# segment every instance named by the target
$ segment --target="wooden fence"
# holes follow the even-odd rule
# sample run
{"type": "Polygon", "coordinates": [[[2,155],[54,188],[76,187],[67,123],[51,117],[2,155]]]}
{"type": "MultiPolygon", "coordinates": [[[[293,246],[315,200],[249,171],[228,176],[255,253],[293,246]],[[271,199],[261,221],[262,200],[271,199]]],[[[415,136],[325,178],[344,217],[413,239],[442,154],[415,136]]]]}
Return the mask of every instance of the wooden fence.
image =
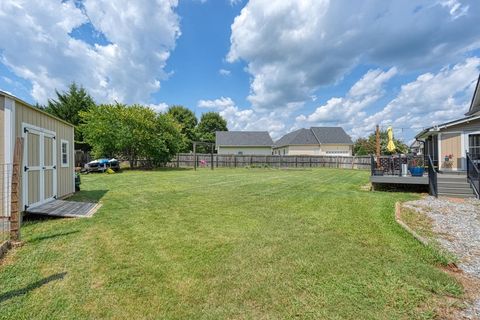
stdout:
{"type": "MultiPolygon", "coordinates": [[[[370,170],[371,166],[371,160],[370,156],[361,156],[357,157],[353,156],[293,156],[269,155],[265,156],[257,155],[223,155],[213,154],[213,163],[214,167],[227,167],[231,168],[252,167],[292,168],[311,168],[320,167],[370,170]]],[[[208,154],[196,154],[196,160],[194,154],[186,153],[176,155],[171,161],[168,166],[175,167],[194,167],[195,160],[197,164],[197,168],[211,168],[212,155],[208,154]]]]}

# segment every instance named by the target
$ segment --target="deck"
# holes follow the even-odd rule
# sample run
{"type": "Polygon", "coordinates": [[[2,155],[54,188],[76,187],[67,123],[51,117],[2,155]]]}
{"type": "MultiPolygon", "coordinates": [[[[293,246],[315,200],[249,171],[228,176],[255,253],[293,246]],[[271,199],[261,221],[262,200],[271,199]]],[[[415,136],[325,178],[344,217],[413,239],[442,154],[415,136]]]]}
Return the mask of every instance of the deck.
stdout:
{"type": "Polygon", "coordinates": [[[387,184],[406,184],[423,185],[427,185],[429,184],[428,175],[425,175],[421,177],[407,176],[390,175],[378,176],[373,175],[369,177],[372,183],[387,184]]]}
{"type": "Polygon", "coordinates": [[[73,217],[82,218],[91,217],[98,209],[102,205],[97,203],[82,202],[59,200],[55,200],[50,202],[49,202],[33,208],[27,209],[27,213],[45,215],[61,217],[73,217]]]}

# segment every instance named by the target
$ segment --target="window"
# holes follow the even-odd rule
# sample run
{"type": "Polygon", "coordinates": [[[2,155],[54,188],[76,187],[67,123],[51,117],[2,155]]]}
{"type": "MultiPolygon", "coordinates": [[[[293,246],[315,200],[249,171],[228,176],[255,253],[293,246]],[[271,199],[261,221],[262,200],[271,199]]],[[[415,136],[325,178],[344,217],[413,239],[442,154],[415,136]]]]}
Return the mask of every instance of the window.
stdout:
{"type": "Polygon", "coordinates": [[[64,167],[68,167],[69,165],[69,142],[65,140],[61,140],[61,166],[64,167]]]}
{"type": "Polygon", "coordinates": [[[473,159],[477,159],[480,158],[480,134],[470,134],[469,137],[469,152],[473,159]]]}
{"type": "Polygon", "coordinates": [[[242,151],[238,151],[238,155],[243,155],[243,152],[242,151]]]}

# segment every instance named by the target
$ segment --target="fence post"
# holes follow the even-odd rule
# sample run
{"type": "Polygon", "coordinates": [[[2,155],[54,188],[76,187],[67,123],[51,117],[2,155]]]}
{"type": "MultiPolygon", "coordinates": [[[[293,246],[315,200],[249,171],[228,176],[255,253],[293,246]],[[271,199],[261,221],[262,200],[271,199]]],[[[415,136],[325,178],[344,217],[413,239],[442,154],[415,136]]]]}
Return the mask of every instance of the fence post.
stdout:
{"type": "Polygon", "coordinates": [[[215,156],[216,160],[216,166],[218,169],[218,152],[215,156]]]}
{"type": "Polygon", "coordinates": [[[237,166],[237,157],[238,156],[234,155],[234,168],[238,167],[237,166]]]}
{"type": "Polygon", "coordinates": [[[213,143],[211,146],[211,170],[214,170],[214,162],[213,147],[213,143]]]}
{"type": "Polygon", "coordinates": [[[297,156],[295,156],[295,167],[299,166],[298,165],[298,161],[297,163],[298,159],[297,161],[297,156]]]}
{"type": "Polygon", "coordinates": [[[177,168],[179,168],[179,157],[180,159],[179,153],[177,153],[177,168]]]}
{"type": "Polygon", "coordinates": [[[11,240],[17,242],[15,241],[20,241],[21,214],[20,205],[20,190],[21,168],[23,153],[23,138],[19,137],[15,141],[13,164],[12,170],[11,195],[11,199],[10,232],[11,240]]]}
{"type": "Polygon", "coordinates": [[[336,168],[339,168],[339,156],[337,156],[336,159],[336,168]]]}
{"type": "Polygon", "coordinates": [[[196,142],[194,142],[193,145],[193,154],[194,158],[193,156],[194,165],[194,169],[195,171],[197,167],[197,163],[196,158],[197,160],[196,151],[196,142]]]}

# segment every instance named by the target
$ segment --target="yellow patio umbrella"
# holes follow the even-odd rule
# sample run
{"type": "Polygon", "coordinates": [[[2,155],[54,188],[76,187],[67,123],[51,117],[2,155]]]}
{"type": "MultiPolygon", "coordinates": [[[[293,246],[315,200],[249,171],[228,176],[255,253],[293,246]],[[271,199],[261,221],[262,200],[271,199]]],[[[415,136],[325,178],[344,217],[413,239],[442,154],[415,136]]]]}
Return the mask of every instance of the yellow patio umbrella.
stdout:
{"type": "Polygon", "coordinates": [[[388,139],[387,150],[390,152],[394,152],[396,149],[396,147],[393,141],[393,131],[392,127],[388,127],[387,131],[388,139]]]}

